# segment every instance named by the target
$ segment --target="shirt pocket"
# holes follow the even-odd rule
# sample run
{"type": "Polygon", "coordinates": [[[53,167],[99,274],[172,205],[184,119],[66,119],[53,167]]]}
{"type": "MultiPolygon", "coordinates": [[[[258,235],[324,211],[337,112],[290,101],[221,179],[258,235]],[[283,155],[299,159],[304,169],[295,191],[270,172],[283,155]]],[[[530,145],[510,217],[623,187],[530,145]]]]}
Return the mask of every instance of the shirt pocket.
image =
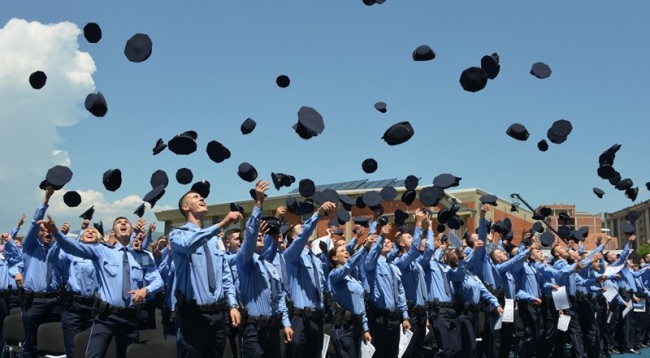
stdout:
{"type": "Polygon", "coordinates": [[[191,262],[193,267],[196,268],[203,268],[205,259],[203,249],[201,249],[194,252],[191,256],[191,262]]]}
{"type": "Polygon", "coordinates": [[[132,282],[134,280],[138,282],[143,282],[144,280],[144,273],[145,271],[143,267],[137,266],[131,266],[131,278],[132,282]]]}
{"type": "Polygon", "coordinates": [[[75,277],[79,282],[83,282],[86,287],[90,287],[94,282],[93,277],[95,272],[93,266],[86,263],[82,261],[72,261],[73,270],[75,277]]]}
{"type": "Polygon", "coordinates": [[[119,264],[107,261],[104,261],[103,265],[103,269],[109,276],[113,277],[117,276],[119,268],[119,264]]]}

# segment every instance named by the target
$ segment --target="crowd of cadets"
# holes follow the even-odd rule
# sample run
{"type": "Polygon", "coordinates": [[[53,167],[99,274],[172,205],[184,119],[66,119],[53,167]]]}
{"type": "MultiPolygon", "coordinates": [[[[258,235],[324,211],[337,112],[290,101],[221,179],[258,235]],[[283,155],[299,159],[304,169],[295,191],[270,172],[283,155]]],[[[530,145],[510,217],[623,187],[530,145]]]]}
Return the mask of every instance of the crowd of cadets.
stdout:
{"type": "Polygon", "coordinates": [[[86,357],[103,357],[114,336],[118,357],[125,357],[126,347],[137,340],[139,329],[149,328],[157,305],[163,310],[164,338],[176,340],[178,357],[222,357],[227,340],[240,357],[280,357],[281,339],[285,340],[285,357],[320,357],[324,342],[324,322],[332,325],[330,336],[338,357],[361,357],[361,345],[372,344],[376,350],[373,357],[397,357],[401,330],[414,332],[404,357],[421,357],[427,329],[434,332],[438,357],[508,357],[513,350],[520,357],[598,357],[623,352],[636,353],[648,343],[648,310],[622,315],[628,305],[650,297],[648,265],[636,270],[628,257],[635,234],[627,234],[627,242],[620,256],[602,252],[610,238],[587,255],[580,247],[553,245],[550,258],[544,257],[534,234],[524,233],[520,246],[506,251],[496,233],[488,231],[484,217],[490,206],[482,205],[477,233],[465,237],[466,247],[450,249],[443,234],[434,235],[430,210],[416,210],[414,230],[391,235],[392,226],[375,215],[359,228],[350,241],[332,234],[338,227],[328,230],[328,236],[315,242],[312,235],[319,221],[336,212],[336,203],[324,202],[302,225],[282,225],[279,219],[287,208],[277,208],[275,217],[260,217],[269,182],[258,181],[255,188],[256,205],[242,229],[223,230],[243,219],[240,211],[232,211],[218,223],[209,227],[202,226],[208,207],[199,193],[190,191],[179,200],[179,208],[187,223],[155,243],[151,243],[152,224],[145,234],[145,221],[141,219],[132,227],[129,219],[118,217],[106,238],[85,219],[78,239],[68,238],[69,223],[58,227],[46,213],[53,189],[48,187],[22,242],[14,239],[25,217],[10,234],[3,234],[4,251],[0,257],[0,319],[13,307],[21,306],[25,332],[24,357],[36,356],[36,334],[39,324],[61,320],[66,354],[73,357],[73,335],[91,327],[86,357]],[[514,299],[516,312],[523,323],[523,335],[515,340],[515,324],[499,321],[504,313],[506,299],[514,299]],[[556,310],[551,292],[565,287],[571,308],[556,310]],[[604,276],[607,265],[624,265],[619,274],[604,276]],[[561,316],[571,317],[567,331],[556,329],[561,316]],[[609,303],[603,295],[609,285],[619,292],[609,303]],[[482,311],[484,326],[479,330],[479,315],[482,311]]]}

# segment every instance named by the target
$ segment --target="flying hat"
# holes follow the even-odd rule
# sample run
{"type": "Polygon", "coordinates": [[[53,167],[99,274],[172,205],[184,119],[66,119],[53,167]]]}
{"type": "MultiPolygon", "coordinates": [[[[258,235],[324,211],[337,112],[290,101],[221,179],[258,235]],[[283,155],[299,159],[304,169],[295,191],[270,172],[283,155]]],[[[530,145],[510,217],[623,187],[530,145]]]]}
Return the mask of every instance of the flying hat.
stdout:
{"type": "Polygon", "coordinates": [[[300,137],[304,139],[309,139],[313,137],[317,136],[323,132],[324,128],[324,124],[323,117],[313,108],[304,106],[299,109],[298,114],[298,122],[292,127],[300,137]]]}
{"type": "Polygon", "coordinates": [[[140,33],[137,33],[130,38],[126,43],[124,51],[125,55],[129,61],[138,63],[147,60],[150,56],[152,52],[152,41],[148,35],[140,33]]]}
{"type": "Polygon", "coordinates": [[[413,61],[426,61],[433,60],[436,56],[434,51],[427,45],[421,45],[416,48],[413,52],[412,57],[413,61]]]}
{"type": "Polygon", "coordinates": [[[409,140],[414,134],[414,130],[411,124],[407,121],[403,121],[393,125],[387,129],[382,137],[386,143],[392,146],[401,144],[409,140]]]}
{"type": "Polygon", "coordinates": [[[46,84],[47,78],[46,74],[42,71],[34,71],[29,77],[29,82],[31,87],[38,90],[42,88],[46,84]]]}
{"type": "Polygon", "coordinates": [[[97,23],[91,22],[85,25],[83,29],[85,39],[90,43],[97,43],[101,40],[102,36],[102,32],[100,27],[97,23]]]}
{"type": "Polygon", "coordinates": [[[462,87],[465,91],[472,92],[477,92],[485,88],[486,84],[487,84],[488,76],[485,70],[479,67],[471,67],[464,70],[461,74],[459,81],[462,87]]]}
{"type": "Polygon", "coordinates": [[[92,114],[97,117],[104,117],[108,110],[107,105],[105,98],[102,93],[98,91],[97,93],[92,93],[88,94],[85,100],[85,108],[92,114]]]}

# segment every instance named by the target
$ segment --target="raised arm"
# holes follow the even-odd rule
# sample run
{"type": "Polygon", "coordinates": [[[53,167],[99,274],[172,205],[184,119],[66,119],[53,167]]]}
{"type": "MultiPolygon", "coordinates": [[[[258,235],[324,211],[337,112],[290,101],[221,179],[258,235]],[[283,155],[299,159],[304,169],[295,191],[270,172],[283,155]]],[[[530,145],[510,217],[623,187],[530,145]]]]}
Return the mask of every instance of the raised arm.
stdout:
{"type": "Polygon", "coordinates": [[[104,246],[97,244],[83,244],[64,235],[59,231],[51,217],[48,216],[48,220],[42,220],[38,223],[42,223],[54,238],[63,251],[71,255],[92,260],[98,260],[100,256],[99,252],[104,246]]]}
{"type": "Polygon", "coordinates": [[[250,216],[247,221],[243,240],[239,251],[236,256],[238,268],[240,265],[244,269],[248,268],[254,255],[257,241],[257,237],[260,227],[260,217],[264,201],[265,191],[267,191],[269,187],[269,182],[260,180],[256,184],[255,193],[256,199],[256,203],[250,216]]]}
{"type": "Polygon", "coordinates": [[[344,280],[347,275],[351,273],[353,269],[363,262],[366,257],[368,253],[368,247],[371,247],[373,243],[369,240],[351,257],[350,257],[344,265],[331,270],[329,276],[330,283],[335,283],[344,280]]]}
{"type": "Polygon", "coordinates": [[[326,216],[336,208],[336,204],[330,202],[326,202],[320,206],[318,210],[312,216],[312,217],[303,223],[302,228],[298,236],[289,246],[284,252],[284,258],[287,263],[295,261],[299,259],[302,252],[318,222],[321,218],[326,216]]]}
{"type": "Polygon", "coordinates": [[[29,228],[23,240],[23,251],[31,252],[37,249],[38,245],[38,239],[37,237],[40,230],[39,221],[43,220],[46,211],[49,206],[49,201],[55,190],[49,185],[45,190],[45,194],[43,202],[37,209],[34,215],[33,219],[29,228]]]}

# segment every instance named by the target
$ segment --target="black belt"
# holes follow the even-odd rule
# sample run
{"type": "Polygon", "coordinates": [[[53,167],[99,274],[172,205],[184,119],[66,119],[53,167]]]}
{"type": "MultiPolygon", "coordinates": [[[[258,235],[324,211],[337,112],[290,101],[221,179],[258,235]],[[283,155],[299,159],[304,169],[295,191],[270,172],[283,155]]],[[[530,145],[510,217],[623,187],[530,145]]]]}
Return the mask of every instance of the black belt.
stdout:
{"type": "Polygon", "coordinates": [[[436,307],[453,308],[455,307],[455,303],[453,302],[442,302],[437,299],[433,301],[435,302],[430,302],[427,304],[428,308],[432,310],[436,308],[436,307]]]}
{"type": "Polygon", "coordinates": [[[401,316],[401,312],[397,311],[393,311],[386,309],[379,309],[375,308],[373,309],[372,310],[372,315],[375,317],[383,317],[391,319],[399,319],[401,316]]]}
{"type": "Polygon", "coordinates": [[[45,292],[29,291],[25,290],[24,292],[25,296],[26,299],[35,298],[54,298],[58,297],[58,292],[45,292]]]}
{"type": "Polygon", "coordinates": [[[203,305],[199,305],[194,302],[196,301],[188,302],[184,303],[182,307],[183,311],[190,311],[195,312],[197,311],[201,313],[215,313],[220,312],[227,311],[229,307],[226,301],[222,300],[215,303],[203,305]]]}
{"type": "Polygon", "coordinates": [[[492,293],[495,297],[500,298],[504,298],[505,296],[505,290],[502,288],[495,288],[491,285],[486,285],[486,287],[490,293],[492,293]]]}
{"type": "Polygon", "coordinates": [[[141,310],[142,306],[141,304],[133,306],[128,307],[124,307],[114,306],[104,301],[100,301],[98,307],[98,314],[108,313],[109,314],[113,314],[124,317],[132,318],[138,315],[141,310]]]}
{"type": "Polygon", "coordinates": [[[247,316],[246,322],[247,324],[251,324],[259,328],[262,328],[267,327],[271,328],[275,325],[280,323],[280,317],[258,316],[257,317],[253,316],[247,316]]]}
{"type": "Polygon", "coordinates": [[[334,324],[339,326],[348,325],[354,325],[358,323],[361,323],[362,319],[362,315],[356,315],[350,311],[341,309],[335,312],[333,318],[334,324]]]}
{"type": "Polygon", "coordinates": [[[67,292],[63,292],[60,296],[62,303],[67,303],[69,304],[74,303],[78,303],[89,306],[93,307],[96,301],[95,297],[91,296],[76,295],[72,293],[67,292]]]}
{"type": "Polygon", "coordinates": [[[408,310],[410,315],[418,315],[425,314],[427,310],[427,307],[424,305],[414,305],[410,303],[408,305],[408,310]]]}
{"type": "Polygon", "coordinates": [[[324,311],[320,310],[314,310],[314,309],[310,307],[306,307],[302,309],[298,308],[293,308],[289,311],[291,315],[295,315],[302,316],[303,318],[312,319],[322,319],[324,316],[324,311]]]}
{"type": "Polygon", "coordinates": [[[13,294],[17,292],[18,291],[7,289],[9,290],[6,290],[0,291],[0,297],[4,297],[7,298],[11,296],[13,294]]]}

